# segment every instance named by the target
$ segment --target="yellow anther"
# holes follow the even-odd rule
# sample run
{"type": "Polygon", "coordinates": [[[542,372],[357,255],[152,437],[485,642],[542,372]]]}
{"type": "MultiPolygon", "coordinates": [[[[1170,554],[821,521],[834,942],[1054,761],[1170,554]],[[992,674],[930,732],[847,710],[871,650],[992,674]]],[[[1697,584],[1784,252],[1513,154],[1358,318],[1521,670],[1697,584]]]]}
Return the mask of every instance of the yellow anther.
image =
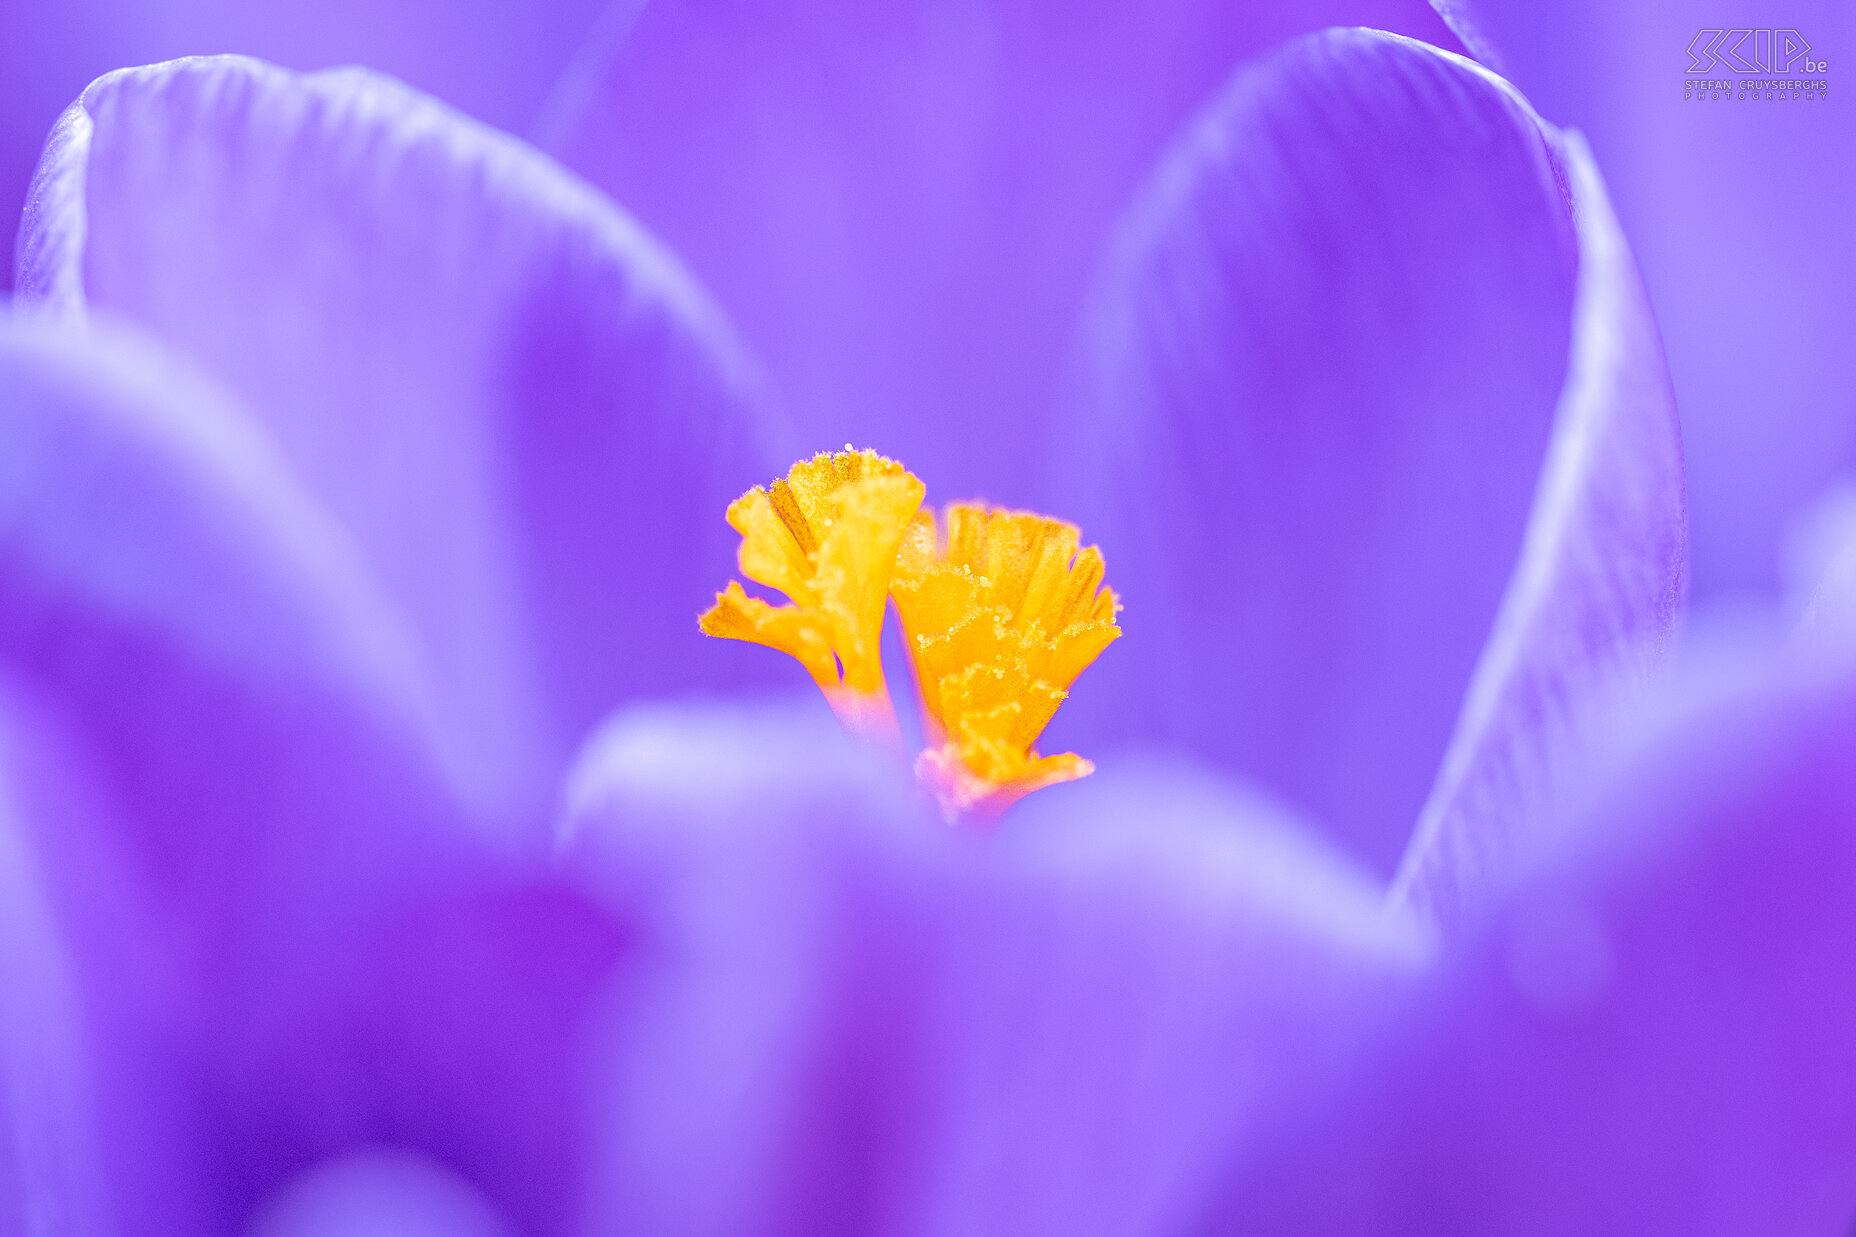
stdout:
{"type": "Polygon", "coordinates": [[[929,511],[915,515],[901,541],[891,593],[897,603],[927,714],[936,732],[916,768],[950,817],[963,813],[994,814],[1034,790],[1090,774],[1094,766],[1072,752],[1043,758],[1032,747],[1080,672],[1121,634],[1115,620],[1119,602],[1103,583],[1104,563],[1096,547],[1081,549],[1075,525],[1029,513],[986,509],[983,505],[955,503],[947,508],[943,528],[929,511]]]}
{"type": "Polygon", "coordinates": [[[895,723],[880,661],[879,639],[898,543],[923,500],[924,485],[900,465],[871,451],[845,449],[795,463],[786,477],[749,491],[728,507],[727,520],[743,538],[738,555],[740,571],[749,579],[785,594],[793,604],[776,606],[748,594],[733,581],[698,622],[707,634],[759,643],[789,653],[805,666],[840,716],[852,729],[894,732],[895,723]]]}

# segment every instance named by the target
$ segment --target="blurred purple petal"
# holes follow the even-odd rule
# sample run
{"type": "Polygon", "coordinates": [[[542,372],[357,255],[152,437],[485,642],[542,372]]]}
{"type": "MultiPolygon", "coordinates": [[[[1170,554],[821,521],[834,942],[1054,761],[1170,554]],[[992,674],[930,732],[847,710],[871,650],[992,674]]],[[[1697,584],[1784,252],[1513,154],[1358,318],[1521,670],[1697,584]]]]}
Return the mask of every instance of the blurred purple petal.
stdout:
{"type": "Polygon", "coordinates": [[[48,1232],[87,1234],[109,1232],[96,1119],[98,1078],[94,1066],[95,1034],[85,1017],[76,973],[81,964],[73,955],[77,946],[59,923],[37,843],[26,820],[30,807],[21,785],[44,752],[36,750],[12,709],[0,704],[0,1230],[19,1233],[48,1232]]]}
{"type": "Polygon", "coordinates": [[[397,1152],[371,1151],[343,1156],[309,1170],[264,1212],[251,1231],[252,1237],[510,1237],[506,1224],[471,1185],[428,1158],[397,1152]]]}
{"type": "Polygon", "coordinates": [[[489,850],[431,766],[417,698],[407,692],[391,617],[340,535],[266,451],[235,405],[184,368],[116,335],[7,324],[0,340],[0,635],[12,712],[31,741],[26,822],[44,857],[57,914],[80,947],[82,993],[99,1029],[107,1105],[101,1128],[113,1207],[128,1232],[228,1231],[293,1172],[359,1141],[420,1147],[476,1181],[526,1230],[558,1228],[576,1196],[579,1106],[573,1091],[580,1012],[620,950],[616,926],[576,896],[489,850]]]}
{"type": "Polygon", "coordinates": [[[1856,679],[1742,693],[1663,738],[1631,776],[1588,815],[1580,838],[1486,922],[1477,944],[1458,958],[1356,1082],[1233,1181],[1228,1207],[1200,1231],[1227,1233],[1238,1216],[1244,1228],[1279,1234],[1492,1233],[1816,1234],[1846,1232],[1856,1211],[1856,1019],[1856,831],[1856,679]]]}
{"type": "MultiPolygon", "coordinates": [[[[487,122],[518,133],[527,132],[600,8],[600,0],[161,0],[62,0],[58,4],[20,3],[0,6],[0,220],[15,220],[43,142],[64,106],[90,81],[108,70],[189,55],[244,52],[303,70],[357,62],[392,74],[487,122]]],[[[12,287],[11,269],[0,272],[0,292],[12,287]]]]}
{"type": "Polygon", "coordinates": [[[1651,691],[1666,669],[1686,600],[1687,548],[1681,436],[1654,320],[1588,151],[1577,135],[1567,135],[1557,145],[1571,195],[1581,257],[1567,376],[1519,564],[1469,688],[1461,718],[1399,874],[1400,893],[1438,918],[1454,919],[1480,890],[1493,883],[1514,851],[1564,809],[1563,791],[1580,783],[1608,726],[1604,715],[1651,691]]]}
{"type": "Polygon", "coordinates": [[[880,768],[864,766],[826,733],[823,711],[658,709],[623,714],[594,746],[578,777],[571,853],[641,925],[642,961],[610,1024],[603,1230],[694,1234],[1027,1232],[1079,1234],[1158,1231],[1204,1204],[1222,1155],[1273,1125],[1266,1115],[1309,1101],[1276,1086],[1287,1074],[1337,1067],[1403,991],[1425,950],[1421,937],[1385,911],[1378,886],[1264,804],[1179,765],[1139,766],[1033,799],[992,839],[950,832],[880,768]]]}
{"type": "Polygon", "coordinates": [[[809,443],[868,442],[905,461],[944,499],[979,494],[1012,505],[1043,501],[1036,462],[1051,420],[1091,269],[1115,219],[1169,136],[1236,63],[1288,37],[1333,23],[1364,23],[1449,42],[1437,17],[1407,0],[1318,0],[1314,3],[1096,0],[996,0],[951,4],[930,0],[655,0],[626,32],[565,151],[568,159],[665,237],[712,289],[763,361],[809,443]]]}
{"type": "Polygon", "coordinates": [[[241,58],[216,58],[124,71],[99,79],[61,121],[21,235],[21,293],[61,310],[80,304],[127,318],[221,378],[254,412],[316,500],[341,522],[412,627],[421,673],[447,726],[447,762],[485,809],[532,817],[547,806],[566,756],[596,718],[630,693],[722,683],[770,673],[765,659],[703,641],[692,620],[734,545],[720,514],[729,500],[773,467],[744,404],[744,375],[711,310],[666,256],[602,198],[531,152],[381,77],[350,69],[302,77],[241,58]]]}
{"type": "Polygon", "coordinates": [[[1720,0],[1701,7],[1679,0],[1640,0],[1622,7],[1600,0],[1541,5],[1524,0],[1456,0],[1440,5],[1479,57],[1501,68],[1551,121],[1579,127],[1589,138],[1639,262],[1664,335],[1684,424],[1693,502],[1696,585],[1701,596],[1776,584],[1779,542],[1794,511],[1839,473],[1856,465],[1856,356],[1845,342],[1856,313],[1856,126],[1845,79],[1856,38],[1856,12],[1843,0],[1805,0],[1776,7],[1745,0],[1720,0]],[[1817,98],[1688,97],[1694,81],[1740,80],[1732,62],[1720,54],[1706,71],[1685,72],[1705,61],[1688,53],[1703,28],[1721,30],[1758,27],[1739,50],[1770,68],[1747,79],[1829,80],[1840,88],[1817,98]],[[1789,27],[1809,48],[1773,66],[1769,30],[1789,27]],[[1772,191],[1717,191],[1726,185],[1774,187],[1772,191]],[[1806,61],[1821,60],[1837,67],[1807,72],[1806,61]]]}
{"type": "Polygon", "coordinates": [[[1126,638],[1083,680],[1053,732],[1053,746],[1084,746],[1112,734],[1166,735],[1288,797],[1382,870],[1390,870],[1420,814],[1529,530],[1530,502],[1554,438],[1582,428],[1554,420],[1570,358],[1578,252],[1562,166],[1524,102],[1473,66],[1411,41],[1369,31],[1335,31],[1307,39],[1239,73],[1178,145],[1125,228],[1120,253],[1100,292],[1086,436],[1074,511],[1100,540],[1127,607],[1126,638]]]}
{"type": "Polygon", "coordinates": [[[1856,653],[1856,482],[1846,481],[1816,503],[1791,546],[1796,589],[1802,606],[1798,613],[1796,635],[1801,643],[1832,655],[1856,653]]]}

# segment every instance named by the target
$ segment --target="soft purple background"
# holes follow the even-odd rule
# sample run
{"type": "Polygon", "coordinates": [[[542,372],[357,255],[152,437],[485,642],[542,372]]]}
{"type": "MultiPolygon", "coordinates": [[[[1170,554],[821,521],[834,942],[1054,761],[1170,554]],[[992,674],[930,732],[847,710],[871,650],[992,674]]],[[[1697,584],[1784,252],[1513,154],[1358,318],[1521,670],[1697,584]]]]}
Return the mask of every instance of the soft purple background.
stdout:
{"type": "Polygon", "coordinates": [[[1433,12],[1412,0],[1328,0],[1234,4],[1205,0],[967,3],[849,0],[659,0],[642,8],[562,147],[568,162],[614,196],[671,246],[714,293],[765,367],[803,438],[825,446],[880,431],[881,446],[929,481],[932,502],[977,495],[1008,505],[1048,507],[1055,495],[1045,468],[1050,442],[1074,432],[1063,404],[1082,308],[1113,229],[1173,135],[1241,62],[1295,35],[1333,25],[1368,25],[1455,46],[1433,12]]]}

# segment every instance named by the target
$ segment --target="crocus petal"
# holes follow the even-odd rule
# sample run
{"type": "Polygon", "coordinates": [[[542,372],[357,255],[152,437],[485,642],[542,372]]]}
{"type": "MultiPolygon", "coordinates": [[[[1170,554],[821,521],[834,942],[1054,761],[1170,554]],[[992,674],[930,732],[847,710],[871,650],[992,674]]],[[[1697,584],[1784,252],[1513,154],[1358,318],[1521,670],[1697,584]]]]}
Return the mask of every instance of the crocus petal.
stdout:
{"type": "Polygon", "coordinates": [[[1225,1148],[1247,1142],[1277,1106],[1308,1101],[1275,1088],[1292,1063],[1338,1063],[1409,981],[1424,942],[1384,910],[1379,887],[1267,806],[1175,764],[1127,771],[1037,796],[992,839],[959,834],[816,729],[828,719],[662,707],[620,715],[578,771],[570,854],[639,924],[645,959],[614,1009],[605,1086],[609,1131],[601,1167],[608,1177],[598,1231],[759,1234],[790,1232],[1151,1232],[1203,1205],[1225,1148]]]}
{"type": "Polygon", "coordinates": [[[1834,654],[1856,652],[1856,483],[1847,481],[1819,500],[1793,546],[1797,575],[1796,590],[1802,594],[1803,605],[1797,617],[1795,636],[1800,643],[1834,654]]]}
{"type": "Polygon", "coordinates": [[[139,325],[219,377],[257,416],[316,500],[344,526],[412,629],[435,714],[445,720],[447,772],[484,811],[540,817],[581,730],[629,693],[763,674],[764,660],[703,642],[693,620],[733,550],[721,513],[742,485],[772,469],[743,407],[744,377],[710,310],[670,260],[603,199],[532,152],[384,78],[356,69],[300,76],[242,58],[205,58],[115,73],[97,81],[59,122],[21,236],[20,294],[50,311],[105,310],[139,325]]]}
{"type": "Polygon", "coordinates": [[[70,940],[58,921],[37,848],[25,820],[19,785],[23,762],[37,756],[9,710],[0,713],[0,1131],[0,1229],[21,1234],[47,1230],[87,1235],[109,1231],[95,1118],[94,1038],[83,1016],[70,940]]]}
{"type": "Polygon", "coordinates": [[[1236,62],[1293,35],[1336,22],[1362,22],[1442,41],[1449,35],[1411,0],[1321,0],[1307,4],[1210,0],[987,0],[950,6],[935,0],[655,0],[620,37],[610,64],[565,149],[566,158],[667,238],[717,296],[769,369],[797,424],[821,447],[852,440],[900,458],[943,499],[978,495],[1013,505],[1041,505],[1037,460],[1054,407],[1092,265],[1111,226],[1165,140],[1236,62]]]}
{"type": "Polygon", "coordinates": [[[107,1110],[100,1124],[112,1206],[128,1232],[230,1231],[290,1174],[357,1141],[399,1142],[438,1157],[479,1184],[525,1231],[556,1229],[574,1200],[578,1111],[571,1085],[579,1014],[620,949],[615,926],[574,894],[491,853],[434,772],[399,654],[402,632],[336,524],[318,511],[228,398],[185,368],[118,337],[5,323],[0,342],[0,664],[31,743],[28,825],[47,870],[57,916],[82,947],[80,988],[102,1031],[107,1110]]]}
{"type": "Polygon", "coordinates": [[[1437,0],[1475,55],[1510,78],[1551,122],[1578,127],[1590,141],[1638,259],[1663,332],[1683,418],[1693,497],[1695,582],[1701,595],[1774,586],[1780,542],[1795,509],[1839,473],[1856,465],[1856,355],[1846,342],[1856,308],[1856,137],[1845,91],[1849,49],[1856,44],[1856,15],[1844,0],[1800,0],[1776,8],[1742,0],[1699,7],[1684,0],[1572,0],[1545,6],[1524,0],[1437,0]],[[1721,81],[1798,82],[1798,91],[1719,91],[1721,81]],[[1724,183],[1780,187],[1774,192],[1696,191],[1724,183]],[[1804,85],[1839,78],[1835,97],[1804,85]],[[1776,64],[1771,51],[1775,27],[1782,51],[1776,64]]]}
{"type": "MultiPolygon", "coordinates": [[[[1240,72],[1173,151],[1127,226],[1100,293],[1075,510],[1098,534],[1126,610],[1124,638],[1079,685],[1050,741],[1080,748],[1117,732],[1167,735],[1287,796],[1384,871],[1406,845],[1451,739],[1510,773],[1549,762],[1530,730],[1615,662],[1634,665],[1631,638],[1665,634],[1681,581],[1679,457],[1657,350],[1614,230],[1592,225],[1614,248],[1583,256],[1565,162],[1525,104],[1498,80],[1446,52],[1375,31],[1328,31],[1240,72]],[[1462,712],[1470,683],[1509,709],[1462,712]],[[1506,643],[1479,657],[1497,620],[1506,643]],[[1613,441],[1632,452],[1617,462],[1598,454],[1613,441]]],[[[1515,775],[1476,806],[1478,829],[1535,787],[1515,775]]],[[[1581,161],[1578,193],[1602,211],[1602,197],[1581,161]]]]}
{"type": "Polygon", "coordinates": [[[1603,717],[1653,685],[1665,669],[1686,599],[1687,549],[1682,441],[1654,321],[1589,153],[1575,133],[1556,142],[1567,178],[1581,254],[1568,373],[1520,560],[1469,688],[1455,734],[1398,875],[1396,892],[1440,919],[1451,919],[1495,879],[1515,850],[1556,812],[1561,791],[1593,760],[1592,744],[1607,730],[1603,717]]]}
{"type": "MultiPolygon", "coordinates": [[[[230,0],[169,0],[153,5],[136,0],[72,0],[56,5],[10,4],[0,9],[0,221],[17,219],[39,152],[58,115],[87,82],[110,69],[195,54],[240,50],[302,70],[357,62],[391,73],[485,121],[517,133],[528,131],[600,8],[600,0],[230,0]]],[[[0,272],[0,292],[11,288],[11,269],[0,272]]]]}
{"type": "Polygon", "coordinates": [[[254,1237],[508,1237],[508,1226],[469,1184],[428,1159],[403,1153],[364,1152],[343,1156],[307,1171],[261,1214],[250,1233],[254,1237]]]}
{"type": "Polygon", "coordinates": [[[1847,1231],[1856,1208],[1856,939],[1849,927],[1856,910],[1856,680],[1830,686],[1766,688],[1725,701],[1663,739],[1585,821],[1577,842],[1489,918],[1475,946],[1456,958],[1361,1077],[1233,1184],[1228,1209],[1200,1230],[1287,1234],[1482,1233],[1815,1234],[1847,1231]]]}

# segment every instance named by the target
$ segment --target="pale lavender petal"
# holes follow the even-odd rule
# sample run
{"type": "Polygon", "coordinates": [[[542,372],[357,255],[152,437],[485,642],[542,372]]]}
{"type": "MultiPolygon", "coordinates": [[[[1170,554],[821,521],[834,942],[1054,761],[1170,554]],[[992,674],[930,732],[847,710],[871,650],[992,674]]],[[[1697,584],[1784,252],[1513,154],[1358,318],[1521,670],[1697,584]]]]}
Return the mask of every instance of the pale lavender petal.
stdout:
{"type": "Polygon", "coordinates": [[[1850,49],[1856,46],[1856,11],[1843,0],[1800,0],[1780,6],[1737,0],[1699,6],[1682,0],[1582,0],[1544,5],[1525,0],[1440,0],[1439,6],[1478,56],[1510,78],[1548,120],[1583,131],[1602,169],[1661,326],[1683,419],[1693,502],[1695,582],[1700,596],[1776,585],[1782,536],[1796,508],[1856,461],[1856,355],[1846,344],[1856,308],[1856,129],[1847,89],[1850,49]],[[1834,92],[1696,92],[1693,83],[1743,80],[1829,81],[1834,92]],[[1716,192],[1723,180],[1774,188],[1773,192],[1716,192]],[[1777,64],[1771,52],[1774,29],[1782,42],[1777,64]]]}
{"type": "Polygon", "coordinates": [[[1448,43],[1440,21],[1408,0],[1082,0],[984,0],[949,5],[938,0],[655,0],[626,29],[565,150],[566,157],[684,255],[766,364],[796,423],[816,450],[850,439],[896,455],[923,477],[936,501],[980,494],[999,502],[1030,506],[1044,500],[1038,458],[1053,415],[1092,266],[1114,222],[1171,133],[1236,63],[1297,34],[1331,24],[1364,23],[1448,43]]]}
{"type": "Polygon", "coordinates": [[[1234,1176],[1227,1207],[1199,1231],[1253,1230],[1281,1234],[1489,1233],[1814,1234],[1847,1232],[1856,1208],[1856,940],[1849,927],[1856,910],[1856,680],[1766,688],[1728,700],[1664,738],[1585,820],[1581,838],[1488,918],[1476,943],[1453,962],[1357,1082],[1283,1134],[1274,1152],[1234,1176]]]}
{"type": "Polygon", "coordinates": [[[744,404],[745,378],[710,309],[669,258],[597,194],[532,152],[382,77],[355,69],[300,76],[241,58],[211,58],[124,71],[101,78],[65,116],[43,163],[21,240],[21,293],[49,311],[105,311],[135,322],[224,381],[255,414],[319,504],[341,523],[412,628],[422,678],[448,728],[447,764],[485,809],[533,818],[546,811],[567,754],[597,717],[630,694],[727,682],[768,672],[769,660],[700,637],[693,618],[728,574],[734,538],[721,516],[727,502],[774,467],[744,404]]]}
{"type": "Polygon", "coordinates": [[[1310,1098],[1280,1090],[1277,1080],[1339,1066],[1408,986],[1426,946],[1409,925],[1385,912],[1379,887],[1269,805],[1178,763],[1132,767],[1032,801],[994,837],[953,832],[897,779],[817,731],[830,719],[770,707],[756,712],[663,708],[620,715],[578,772],[569,854],[639,926],[642,961],[615,1009],[605,1046],[606,1190],[595,1213],[600,1230],[694,1234],[1032,1232],[1076,1234],[1154,1232],[1204,1206],[1229,1149],[1277,1127],[1270,1114],[1310,1098]]]}
{"type": "Polygon", "coordinates": [[[3,323],[0,328],[0,649],[10,708],[30,740],[24,821],[44,858],[57,915],[80,946],[78,982],[102,1037],[101,1131],[110,1205],[127,1232],[229,1231],[293,1172],[360,1141],[415,1146],[471,1178],[526,1230],[558,1228],[576,1196],[578,1107],[573,1088],[580,1011],[617,956],[617,929],[578,897],[492,850],[433,769],[420,702],[404,672],[402,632],[334,523],[318,511],[223,394],[181,366],[117,336],[3,323]]]}
{"type": "MultiPolygon", "coordinates": [[[[161,0],[66,0],[57,4],[18,3],[0,6],[0,234],[9,238],[42,145],[61,111],[87,82],[112,69],[191,55],[243,51],[301,70],[356,63],[389,72],[487,122],[520,134],[528,131],[600,8],[600,0],[161,0]]],[[[0,271],[0,293],[11,287],[12,270],[0,271]]]]}
{"type": "Polygon", "coordinates": [[[1522,548],[1568,371],[1579,255],[1562,165],[1525,103],[1473,65],[1411,41],[1371,31],[1333,31],[1299,42],[1238,74],[1177,145],[1132,217],[1099,295],[1076,512],[1102,543],[1111,577],[1127,603],[1123,637],[1080,682],[1052,731],[1052,745],[1084,748],[1122,734],[1166,735],[1286,796],[1381,869],[1390,872],[1423,807],[1522,548]]]}
{"type": "Polygon", "coordinates": [[[1557,140],[1572,199],[1581,259],[1568,373],[1519,564],[1469,688],[1458,725],[1396,882],[1396,893],[1440,920],[1456,919],[1564,806],[1563,797],[1595,763],[1612,713],[1627,709],[1663,678],[1686,600],[1687,554],[1682,439],[1654,320],[1588,151],[1576,134],[1557,140]]]}

